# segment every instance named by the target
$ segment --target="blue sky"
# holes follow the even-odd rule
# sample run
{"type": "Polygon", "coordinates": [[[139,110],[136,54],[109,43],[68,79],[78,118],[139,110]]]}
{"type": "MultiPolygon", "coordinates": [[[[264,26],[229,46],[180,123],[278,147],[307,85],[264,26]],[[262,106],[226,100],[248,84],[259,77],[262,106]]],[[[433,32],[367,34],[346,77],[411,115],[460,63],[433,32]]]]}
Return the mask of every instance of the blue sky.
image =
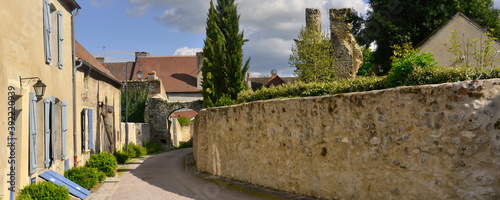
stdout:
{"type": "MultiPolygon", "coordinates": [[[[82,8],[75,19],[75,29],[76,39],[92,54],[96,57],[106,57],[106,62],[130,61],[134,59],[134,52],[139,51],[149,52],[153,56],[180,55],[193,55],[197,51],[201,51],[205,34],[205,22],[209,6],[210,0],[76,0],[82,8]]],[[[252,56],[249,70],[254,78],[260,74],[269,75],[272,69],[276,69],[279,76],[293,76],[293,70],[288,63],[292,42],[297,36],[301,27],[305,25],[305,8],[321,8],[323,29],[328,28],[329,24],[327,13],[330,8],[354,7],[358,12],[364,12],[369,8],[365,0],[235,0],[238,5],[238,11],[241,16],[240,21],[240,26],[245,32],[245,38],[250,40],[243,47],[245,57],[252,56]]],[[[500,0],[495,0],[497,6],[500,0]]]]}

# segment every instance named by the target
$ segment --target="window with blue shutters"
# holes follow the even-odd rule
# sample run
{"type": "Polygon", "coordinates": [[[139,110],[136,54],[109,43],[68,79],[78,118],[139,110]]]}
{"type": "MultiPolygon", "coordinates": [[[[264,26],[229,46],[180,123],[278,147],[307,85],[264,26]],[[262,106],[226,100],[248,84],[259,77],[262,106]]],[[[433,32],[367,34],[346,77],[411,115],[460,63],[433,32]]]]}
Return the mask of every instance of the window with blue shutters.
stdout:
{"type": "Polygon", "coordinates": [[[63,41],[62,24],[62,11],[58,10],[60,11],[57,11],[58,32],[58,65],[61,70],[63,66],[63,41]]]}
{"type": "Polygon", "coordinates": [[[66,143],[67,125],[67,104],[66,100],[63,100],[61,104],[61,159],[64,160],[66,159],[66,143]]]}
{"type": "Polygon", "coordinates": [[[37,98],[36,98],[35,94],[30,92],[29,95],[29,131],[30,129],[29,146],[30,157],[29,161],[30,165],[29,166],[29,170],[30,174],[32,174],[36,173],[37,165],[37,133],[36,112],[36,102],[37,98]]]}
{"type": "Polygon", "coordinates": [[[81,139],[82,147],[82,152],[85,152],[86,150],[86,109],[83,109],[81,113],[81,118],[82,126],[81,124],[82,134],[82,141],[81,139]]]}
{"type": "Polygon", "coordinates": [[[56,136],[55,115],[55,97],[52,97],[51,106],[51,110],[50,114],[51,118],[51,128],[50,126],[51,134],[51,155],[50,159],[51,159],[53,164],[55,164],[56,156],[56,136]]]}
{"type": "Polygon", "coordinates": [[[52,57],[51,50],[51,44],[50,40],[51,36],[51,22],[50,7],[51,3],[47,0],[44,0],[43,3],[44,3],[43,8],[43,19],[44,37],[45,57],[45,61],[47,64],[51,64],[52,57]]]}
{"type": "Polygon", "coordinates": [[[88,148],[89,150],[93,149],[93,109],[88,109],[88,141],[88,148]]]}
{"type": "Polygon", "coordinates": [[[45,168],[48,168],[50,164],[50,157],[49,153],[50,149],[50,102],[49,97],[48,97],[44,99],[44,131],[45,135],[44,139],[45,143],[44,149],[45,155],[45,160],[44,165],[45,163],[45,168]]]}

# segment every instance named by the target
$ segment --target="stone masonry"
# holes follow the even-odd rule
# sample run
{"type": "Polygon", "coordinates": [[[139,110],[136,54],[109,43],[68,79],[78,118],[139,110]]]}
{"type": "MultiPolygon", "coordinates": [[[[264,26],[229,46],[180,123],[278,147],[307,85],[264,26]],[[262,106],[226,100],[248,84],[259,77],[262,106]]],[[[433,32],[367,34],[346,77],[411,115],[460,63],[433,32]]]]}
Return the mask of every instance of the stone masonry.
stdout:
{"type": "Polygon", "coordinates": [[[317,29],[317,33],[321,34],[321,13],[319,9],[310,8],[306,8],[306,27],[308,28],[312,26],[315,26],[317,29]]]}
{"type": "Polygon", "coordinates": [[[196,118],[193,142],[195,159],[198,171],[266,187],[328,199],[500,199],[500,79],[490,79],[430,85],[405,87],[373,91],[314,97],[266,100],[231,106],[203,109],[196,118]]]}
{"type": "Polygon", "coordinates": [[[347,15],[351,10],[348,8],[344,8],[342,9],[330,9],[330,22],[331,40],[333,49],[334,49],[337,61],[336,64],[337,65],[336,76],[341,79],[354,78],[358,70],[363,62],[362,52],[354,37],[351,33],[351,24],[346,23],[346,19],[347,15]]]}

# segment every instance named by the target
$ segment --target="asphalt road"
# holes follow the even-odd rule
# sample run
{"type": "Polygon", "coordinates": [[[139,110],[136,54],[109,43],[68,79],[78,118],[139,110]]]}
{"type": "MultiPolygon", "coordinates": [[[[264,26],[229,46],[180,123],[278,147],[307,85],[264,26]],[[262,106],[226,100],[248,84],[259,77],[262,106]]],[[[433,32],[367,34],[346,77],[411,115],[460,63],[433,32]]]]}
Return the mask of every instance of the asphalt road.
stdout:
{"type": "Polygon", "coordinates": [[[194,199],[215,199],[222,200],[258,199],[245,193],[240,193],[201,178],[197,176],[193,173],[194,165],[186,164],[186,159],[192,152],[192,148],[171,151],[145,158],[141,158],[127,165],[129,169],[119,170],[125,172],[121,177],[116,189],[110,199],[115,200],[134,199],[134,200],[167,199],[171,200],[194,199]]]}

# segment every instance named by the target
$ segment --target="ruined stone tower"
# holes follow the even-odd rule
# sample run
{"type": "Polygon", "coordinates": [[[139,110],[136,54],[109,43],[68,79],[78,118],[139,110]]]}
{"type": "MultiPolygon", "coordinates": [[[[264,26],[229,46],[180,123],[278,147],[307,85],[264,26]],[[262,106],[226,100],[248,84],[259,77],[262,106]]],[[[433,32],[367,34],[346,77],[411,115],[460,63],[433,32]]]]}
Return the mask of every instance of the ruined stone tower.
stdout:
{"type": "Polygon", "coordinates": [[[310,8],[306,8],[306,27],[309,28],[313,26],[314,26],[317,28],[317,32],[320,33],[321,33],[321,14],[319,9],[310,8]]]}
{"type": "Polygon", "coordinates": [[[335,73],[336,77],[343,79],[350,78],[354,78],[360,66],[362,65],[363,61],[361,48],[359,46],[356,42],[354,37],[351,33],[351,24],[346,22],[347,13],[351,12],[349,8],[345,8],[341,9],[329,9],[331,38],[332,46],[334,50],[337,61],[336,63],[337,69],[335,73]]]}

